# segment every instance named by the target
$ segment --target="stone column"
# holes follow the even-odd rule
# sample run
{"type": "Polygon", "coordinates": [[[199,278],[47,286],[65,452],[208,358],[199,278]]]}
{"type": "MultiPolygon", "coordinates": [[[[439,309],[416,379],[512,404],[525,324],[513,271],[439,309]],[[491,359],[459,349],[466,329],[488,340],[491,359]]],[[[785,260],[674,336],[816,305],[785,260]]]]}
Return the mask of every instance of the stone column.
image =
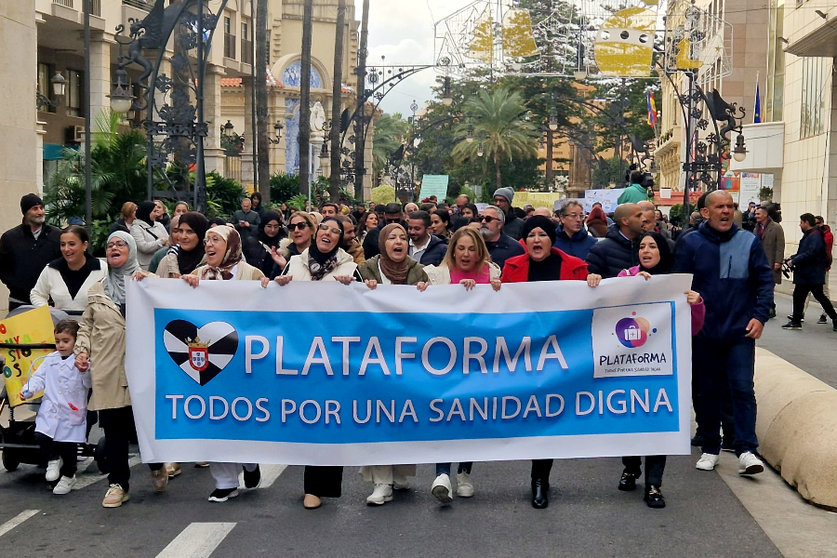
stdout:
{"type": "Polygon", "coordinates": [[[101,112],[110,108],[110,101],[108,97],[111,85],[111,55],[110,48],[113,41],[106,40],[103,33],[94,31],[91,35],[90,50],[90,74],[89,78],[91,103],[91,126],[95,126],[96,120],[101,112]]]}
{"type": "Polygon", "coordinates": [[[213,64],[208,64],[204,84],[204,117],[208,125],[208,133],[204,141],[204,156],[206,172],[216,171],[223,174],[225,167],[225,155],[220,146],[220,127],[223,123],[221,111],[221,88],[220,79],[224,73],[224,68],[213,64]]]}

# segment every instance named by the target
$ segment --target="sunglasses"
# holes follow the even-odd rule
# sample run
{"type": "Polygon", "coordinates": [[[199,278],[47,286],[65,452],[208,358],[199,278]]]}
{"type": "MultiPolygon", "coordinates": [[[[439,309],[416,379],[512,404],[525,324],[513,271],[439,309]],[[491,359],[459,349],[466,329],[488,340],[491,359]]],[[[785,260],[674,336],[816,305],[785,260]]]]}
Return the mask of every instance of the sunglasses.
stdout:
{"type": "Polygon", "coordinates": [[[496,220],[498,220],[498,218],[489,216],[481,216],[480,219],[481,223],[482,222],[490,223],[496,220]]]}
{"type": "Polygon", "coordinates": [[[290,231],[297,229],[301,230],[308,227],[309,226],[306,222],[302,222],[300,223],[292,223],[287,226],[290,231]]]}
{"type": "Polygon", "coordinates": [[[339,228],[331,227],[325,223],[323,223],[318,226],[319,230],[324,231],[329,231],[334,234],[339,235],[343,232],[339,228]]]}

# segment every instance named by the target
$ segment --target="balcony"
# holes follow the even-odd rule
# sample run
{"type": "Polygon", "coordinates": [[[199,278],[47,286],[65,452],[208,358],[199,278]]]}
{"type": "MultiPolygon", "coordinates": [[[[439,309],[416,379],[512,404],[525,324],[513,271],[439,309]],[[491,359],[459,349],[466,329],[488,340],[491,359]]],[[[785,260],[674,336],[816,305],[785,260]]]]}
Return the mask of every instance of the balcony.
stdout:
{"type": "Polygon", "coordinates": [[[241,62],[245,64],[252,64],[253,55],[252,52],[252,42],[246,39],[242,39],[241,44],[241,62]]]}
{"type": "Polygon", "coordinates": [[[224,36],[224,57],[229,58],[236,59],[236,36],[231,34],[225,33],[224,36]]]}
{"type": "MultiPolygon", "coordinates": [[[[71,9],[83,10],[84,4],[84,0],[52,0],[52,4],[71,9]]],[[[90,0],[90,13],[94,16],[101,17],[101,4],[102,0],[90,0]]]]}

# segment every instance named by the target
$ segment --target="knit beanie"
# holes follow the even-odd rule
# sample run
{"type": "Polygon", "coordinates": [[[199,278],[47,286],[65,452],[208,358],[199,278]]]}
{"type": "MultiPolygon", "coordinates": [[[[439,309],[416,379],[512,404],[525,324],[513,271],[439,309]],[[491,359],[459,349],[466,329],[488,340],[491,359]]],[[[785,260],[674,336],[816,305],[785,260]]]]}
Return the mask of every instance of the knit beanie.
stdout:
{"type": "Polygon", "coordinates": [[[532,230],[539,227],[549,236],[552,244],[554,244],[556,239],[556,226],[549,218],[539,215],[526,219],[521,229],[521,237],[524,241],[532,230]]]}
{"type": "Polygon", "coordinates": [[[506,187],[502,187],[495,190],[494,195],[495,197],[498,196],[504,197],[508,202],[511,205],[514,196],[514,192],[512,188],[506,187]]]}
{"type": "Polygon", "coordinates": [[[33,207],[40,205],[43,206],[43,201],[40,197],[33,193],[30,193],[23,196],[20,201],[20,205],[23,216],[33,207]]]}

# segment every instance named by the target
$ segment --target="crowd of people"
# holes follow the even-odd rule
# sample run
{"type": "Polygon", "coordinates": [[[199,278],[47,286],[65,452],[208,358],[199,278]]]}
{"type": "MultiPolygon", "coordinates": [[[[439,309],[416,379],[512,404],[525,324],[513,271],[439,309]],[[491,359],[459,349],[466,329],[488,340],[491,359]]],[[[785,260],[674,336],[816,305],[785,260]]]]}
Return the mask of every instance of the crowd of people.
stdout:
{"type": "MultiPolygon", "coordinates": [[[[480,208],[462,194],[450,205],[429,198],[421,203],[347,206],[327,202],[315,211],[269,210],[256,192],[228,219],[208,218],[180,201],[169,218],[166,206],[158,200],[124,204],[108,238],[104,263],[90,255],[88,230],[75,224],[60,230],[46,223],[43,201],[33,193],[21,198],[22,222],[0,238],[0,278],[9,289],[9,307],[53,305],[78,317],[55,327],[56,348],[23,390],[25,398],[45,388],[36,425],[55,494],[69,494],[75,483],[75,468],[69,457],[74,444],[85,441],[85,409],[98,412],[110,468],[104,507],[117,507],[130,498],[128,448],[133,422],[129,389],[125,373],[125,282],[151,276],[182,279],[196,289],[205,280],[249,280],[286,285],[291,281],[363,282],[370,290],[380,285],[411,285],[420,290],[458,283],[467,291],[482,283],[501,291],[503,283],[567,280],[584,281],[596,289],[602,279],[683,272],[695,275],[686,297],[692,309],[693,360],[692,385],[697,431],[691,442],[703,449],[695,468],[713,471],[722,448],[736,451],[741,475],[762,472],[755,432],[754,345],[768,319],[776,315],[772,287],[782,279],[782,269],[794,268],[794,309],[786,328],[801,329],[806,296],[812,292],[837,330],[837,315],[824,290],[832,237],[823,219],[807,213],[801,216],[802,239],[797,254],[786,260],[780,218],[773,207],[750,207],[743,215],[724,190],[704,194],[684,230],[673,227],[647,197],[619,204],[610,216],[596,203],[588,213],[579,201],[568,201],[557,210],[513,207],[514,189],[498,188],[491,203],[480,208]],[[55,387],[66,379],[72,390],[55,387]],[[91,387],[90,398],[79,396],[91,387]]],[[[240,470],[247,489],[259,486],[260,466],[250,463],[210,463],[215,487],[208,500],[221,503],[238,495],[240,470]]],[[[393,490],[408,487],[414,464],[364,466],[360,472],[374,487],[366,503],[379,506],[393,499],[393,490]]],[[[474,495],[473,463],[458,463],[454,488],[452,463],[438,463],[430,491],[442,504],[474,495]]],[[[343,467],[305,467],[303,507],[320,508],[323,497],[340,497],[343,467]]],[[[644,501],[654,509],[666,506],[661,488],[666,456],[645,456],[644,501]]],[[[532,505],[539,509],[548,507],[551,459],[533,460],[531,470],[532,505]]],[[[642,473],[642,456],[625,456],[618,490],[634,490],[642,473]]],[[[154,491],[165,491],[168,479],[181,473],[179,464],[149,464],[154,491]]]]}

